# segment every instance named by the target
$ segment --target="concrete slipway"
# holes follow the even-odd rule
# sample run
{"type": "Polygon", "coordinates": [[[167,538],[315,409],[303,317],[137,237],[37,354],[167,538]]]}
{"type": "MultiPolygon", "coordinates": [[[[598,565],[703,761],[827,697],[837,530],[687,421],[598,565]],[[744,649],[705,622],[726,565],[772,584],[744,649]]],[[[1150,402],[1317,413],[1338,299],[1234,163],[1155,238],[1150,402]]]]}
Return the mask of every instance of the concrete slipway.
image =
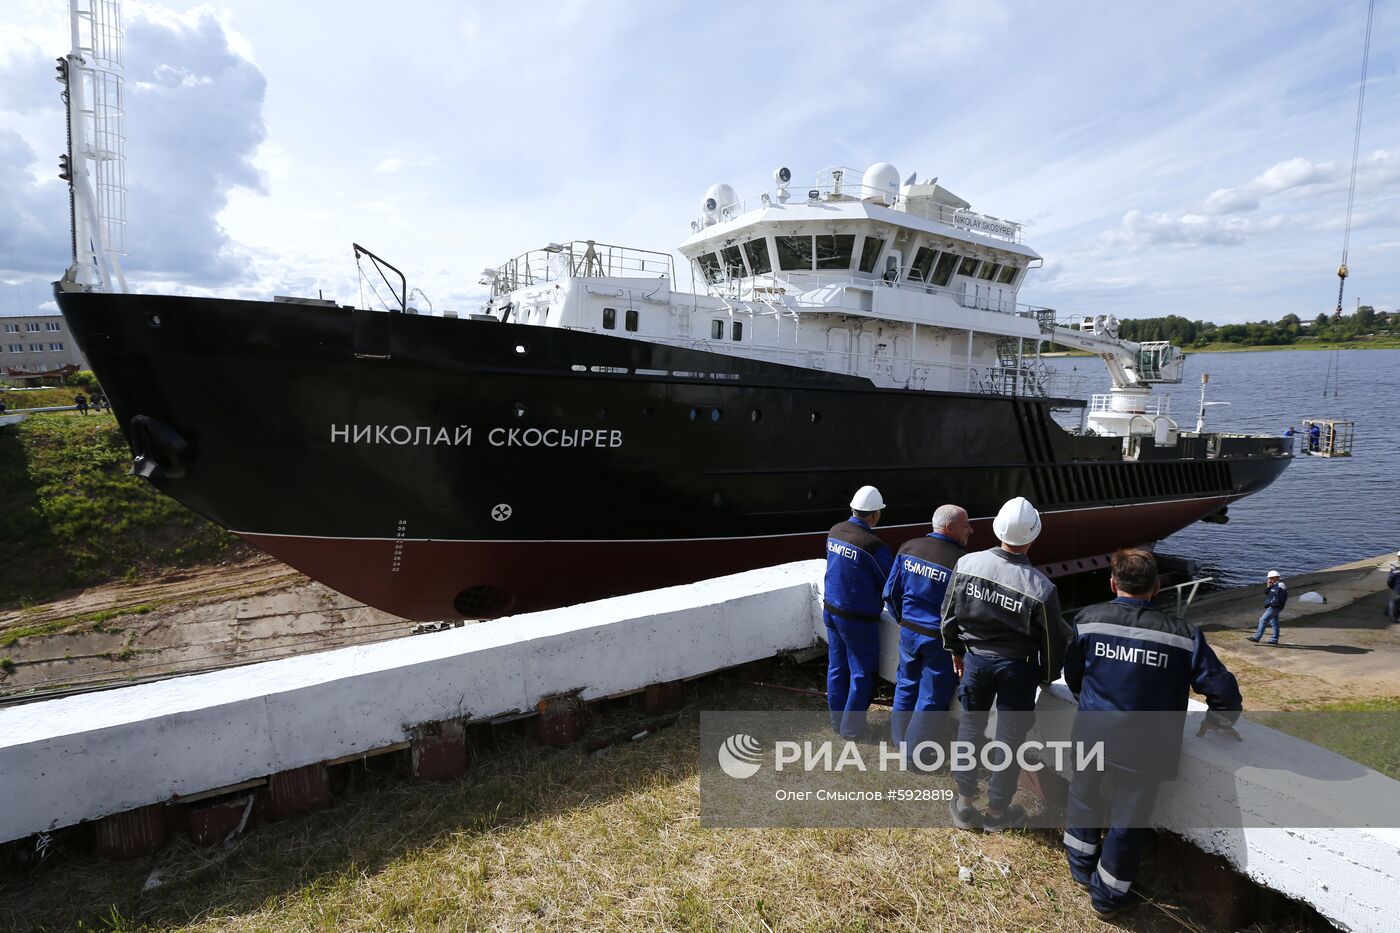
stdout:
{"type": "MultiPolygon", "coordinates": [[[[0,710],[0,843],[90,820],[112,820],[153,805],[408,743],[427,760],[443,742],[461,741],[461,724],[547,708],[555,697],[598,700],[813,646],[821,639],[821,561],[809,561],[663,590],[470,626],[424,637],[395,640],[0,710]]],[[[1262,726],[1246,724],[1241,744],[1186,738],[1181,780],[1164,792],[1155,817],[1161,826],[1224,858],[1254,881],[1311,905],[1344,929],[1389,930],[1400,913],[1400,830],[1251,828],[1217,817],[1239,782],[1254,782],[1256,792],[1291,795],[1302,804],[1320,806],[1364,792],[1400,795],[1400,784],[1324,750],[1262,726]],[[1299,783],[1298,774],[1321,775],[1313,784],[1299,783]],[[1194,827],[1224,824],[1235,828],[1204,830],[1194,827]]],[[[1041,693],[1041,707],[1069,709],[1073,703],[1062,684],[1041,693]]]]}

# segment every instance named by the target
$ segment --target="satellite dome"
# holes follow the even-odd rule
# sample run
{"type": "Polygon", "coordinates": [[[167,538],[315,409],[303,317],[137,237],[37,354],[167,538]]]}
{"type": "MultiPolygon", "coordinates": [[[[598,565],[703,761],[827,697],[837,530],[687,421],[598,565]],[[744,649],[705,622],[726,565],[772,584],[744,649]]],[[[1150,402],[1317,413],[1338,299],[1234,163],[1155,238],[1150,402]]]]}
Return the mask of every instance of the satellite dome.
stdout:
{"type": "Polygon", "coordinates": [[[872,164],[864,174],[862,181],[865,198],[876,198],[888,205],[893,203],[900,191],[900,175],[896,167],[886,162],[872,164]]]}
{"type": "Polygon", "coordinates": [[[707,190],[702,201],[702,208],[707,226],[718,221],[722,211],[736,202],[737,198],[734,190],[730,185],[723,183],[712,184],[707,190]]]}

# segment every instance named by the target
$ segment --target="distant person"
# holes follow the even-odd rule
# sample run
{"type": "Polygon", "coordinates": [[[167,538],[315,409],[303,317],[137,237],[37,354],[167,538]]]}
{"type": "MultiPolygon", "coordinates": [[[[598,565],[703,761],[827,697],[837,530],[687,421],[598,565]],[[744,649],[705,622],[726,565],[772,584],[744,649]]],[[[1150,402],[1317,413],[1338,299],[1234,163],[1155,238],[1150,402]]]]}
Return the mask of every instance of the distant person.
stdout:
{"type": "Polygon", "coordinates": [[[1259,643],[1267,626],[1272,625],[1273,637],[1268,643],[1275,646],[1279,643],[1280,631],[1280,614],[1286,603],[1288,596],[1286,586],[1282,583],[1279,572],[1270,570],[1266,578],[1266,598],[1264,611],[1259,620],[1255,634],[1247,639],[1252,642],[1259,643]]]}
{"type": "Polygon", "coordinates": [[[81,414],[85,416],[88,414],[88,400],[83,394],[79,393],[74,396],[74,403],[81,414]]]}
{"type": "MultiPolygon", "coordinates": [[[[1038,683],[1049,684],[1058,678],[1065,647],[1073,631],[1062,619],[1056,586],[1032,566],[1026,554],[1042,530],[1040,515],[1028,500],[1018,496],[1004,503],[992,525],[1000,546],[966,555],[958,560],[942,607],[941,636],[961,680],[958,695],[964,712],[956,739],[971,743],[982,755],[989,710],[997,707],[996,741],[1016,750],[1030,728],[1038,683]]],[[[988,808],[983,814],[973,805],[979,789],[977,772],[960,770],[955,773],[958,795],[949,803],[953,822],[959,828],[998,832],[1024,824],[1025,809],[1013,803],[1021,767],[1014,756],[988,779],[988,808]]]]}
{"type": "Polygon", "coordinates": [[[1295,436],[1295,431],[1294,427],[1290,425],[1285,431],[1282,436],[1286,438],[1291,438],[1295,436]]]}
{"type": "Polygon", "coordinates": [[[885,504],[879,491],[874,486],[862,486],[850,502],[851,517],[831,528],[826,544],[827,563],[824,581],[824,616],[828,645],[828,704],[833,728],[847,739],[861,739],[879,665],[879,625],[885,584],[894,561],[889,549],[872,530],[878,524],[885,504]]]}
{"type": "Polygon", "coordinates": [[[964,508],[946,503],[933,512],[930,535],[906,541],[897,554],[882,595],[901,629],[899,639],[899,661],[891,721],[891,736],[895,745],[906,744],[908,754],[922,742],[946,738],[932,733],[932,726],[945,724],[943,714],[949,710],[958,682],[951,657],[943,645],[941,634],[941,610],[954,567],[962,556],[973,529],[964,508]]]}
{"type": "Polygon", "coordinates": [[[1243,704],[1237,680],[1219,660],[1196,625],[1167,616],[1150,602],[1159,590],[1158,570],[1151,553],[1128,549],[1111,555],[1113,601],[1083,609],[1075,619],[1075,636],[1067,648],[1064,663],[1065,682],[1079,700],[1072,740],[1085,743],[1104,742],[1106,769],[1088,768],[1075,774],[1069,790],[1066,831],[1063,838],[1073,880],[1089,892],[1094,912],[1105,920],[1132,906],[1131,885],[1137,881],[1140,853],[1153,832],[1147,827],[1161,782],[1177,777],[1184,722],[1163,712],[1185,712],[1192,687],[1207,698],[1209,710],[1202,728],[1232,730],[1243,704]],[[1142,717],[1115,714],[1154,711],[1142,717]]]}
{"type": "Polygon", "coordinates": [[[7,407],[2,399],[0,401],[0,415],[2,415],[7,411],[7,407]]]}
{"type": "Polygon", "coordinates": [[[1389,620],[1393,623],[1400,623],[1400,552],[1396,553],[1397,560],[1391,564],[1387,578],[1387,586],[1392,595],[1388,605],[1387,612],[1389,620]]]}
{"type": "Polygon", "coordinates": [[[1309,427],[1308,435],[1309,451],[1320,451],[1320,446],[1321,430],[1319,425],[1315,423],[1309,427]]]}

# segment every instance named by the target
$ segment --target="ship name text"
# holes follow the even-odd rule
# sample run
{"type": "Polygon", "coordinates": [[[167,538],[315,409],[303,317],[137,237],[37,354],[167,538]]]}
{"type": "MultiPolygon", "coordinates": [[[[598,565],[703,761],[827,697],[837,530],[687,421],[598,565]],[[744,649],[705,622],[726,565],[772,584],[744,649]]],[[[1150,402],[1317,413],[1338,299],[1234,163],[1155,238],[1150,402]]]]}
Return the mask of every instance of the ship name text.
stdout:
{"type": "Polygon", "coordinates": [[[948,572],[940,566],[927,564],[910,559],[906,557],[903,562],[903,569],[907,572],[920,575],[935,582],[945,582],[948,578],[948,572]]]}
{"type": "MultiPolygon", "coordinates": [[[[331,424],[330,443],[412,446],[473,446],[474,428],[466,424],[449,427],[425,425],[397,425],[331,424]]],[[[492,447],[615,448],[623,446],[623,432],[617,429],[492,427],[484,433],[487,443],[492,447]]]]}

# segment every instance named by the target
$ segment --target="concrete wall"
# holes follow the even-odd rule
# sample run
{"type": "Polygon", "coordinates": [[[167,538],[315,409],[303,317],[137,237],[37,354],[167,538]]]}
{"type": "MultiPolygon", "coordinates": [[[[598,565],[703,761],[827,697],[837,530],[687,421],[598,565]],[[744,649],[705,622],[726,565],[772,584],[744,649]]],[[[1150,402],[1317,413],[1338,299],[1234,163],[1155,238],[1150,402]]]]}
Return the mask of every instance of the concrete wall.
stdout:
{"type": "MultiPolygon", "coordinates": [[[[807,561],[700,583],[371,645],[0,710],[0,842],[23,836],[406,741],[417,724],[532,710],[541,698],[576,690],[584,700],[625,693],[814,645],[824,632],[820,603],[821,561],[807,561]]],[[[1238,782],[1253,782],[1256,791],[1289,795],[1302,807],[1322,807],[1351,793],[1400,795],[1400,784],[1317,747],[1261,726],[1244,723],[1242,744],[1187,736],[1179,780],[1163,790],[1155,820],[1206,851],[1217,853],[1258,883],[1306,902],[1344,929],[1391,930],[1400,911],[1400,830],[1251,828],[1227,812],[1238,782]]],[[[1073,709],[1073,699],[1062,683],[1040,693],[1044,709],[1073,709]]],[[[884,661],[890,663],[896,630],[887,622],[884,661]]]]}
{"type": "Polygon", "coordinates": [[[650,684],[687,678],[814,644],[814,562],[802,562],[700,583],[463,627],[459,629],[0,710],[0,842],[150,804],[405,741],[413,725],[457,718],[483,719],[514,711],[530,711],[544,697],[577,690],[584,700],[638,690],[650,684]]]}

